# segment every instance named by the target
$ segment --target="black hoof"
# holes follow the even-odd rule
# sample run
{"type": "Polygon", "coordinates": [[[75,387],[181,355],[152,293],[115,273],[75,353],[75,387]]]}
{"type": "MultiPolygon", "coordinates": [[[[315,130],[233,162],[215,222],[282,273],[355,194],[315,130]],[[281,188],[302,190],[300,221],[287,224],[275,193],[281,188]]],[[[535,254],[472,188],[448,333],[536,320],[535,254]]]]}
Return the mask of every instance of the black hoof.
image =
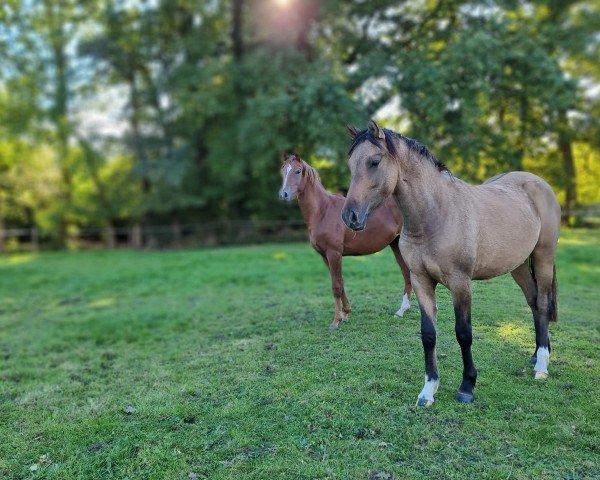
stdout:
{"type": "Polygon", "coordinates": [[[426,407],[432,404],[434,402],[425,398],[421,397],[422,398],[418,398],[416,405],[418,407],[426,407]]]}
{"type": "Polygon", "coordinates": [[[530,360],[531,362],[531,364],[535,365],[537,362],[537,358],[536,356],[532,356],[530,360]]]}
{"type": "Polygon", "coordinates": [[[460,390],[457,394],[456,399],[459,403],[472,403],[474,400],[474,395],[468,393],[460,392],[460,390]]]}

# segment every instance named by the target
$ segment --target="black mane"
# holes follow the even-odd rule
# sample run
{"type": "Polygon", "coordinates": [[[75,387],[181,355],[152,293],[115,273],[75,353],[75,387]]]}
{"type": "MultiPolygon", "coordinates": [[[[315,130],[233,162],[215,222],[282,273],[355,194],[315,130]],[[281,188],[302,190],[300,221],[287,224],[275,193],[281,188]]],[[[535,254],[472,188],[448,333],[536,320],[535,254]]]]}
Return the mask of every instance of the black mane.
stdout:
{"type": "MultiPolygon", "coordinates": [[[[389,152],[393,157],[397,156],[397,149],[393,139],[397,138],[404,141],[409,151],[416,153],[432,162],[437,169],[441,172],[445,171],[450,173],[449,169],[431,153],[427,147],[416,140],[404,136],[388,129],[381,129],[384,133],[386,146],[389,152]]],[[[354,149],[363,142],[368,141],[374,145],[380,147],[382,146],[378,138],[373,135],[368,128],[361,131],[354,137],[349,150],[349,155],[351,155],[354,149]]]]}

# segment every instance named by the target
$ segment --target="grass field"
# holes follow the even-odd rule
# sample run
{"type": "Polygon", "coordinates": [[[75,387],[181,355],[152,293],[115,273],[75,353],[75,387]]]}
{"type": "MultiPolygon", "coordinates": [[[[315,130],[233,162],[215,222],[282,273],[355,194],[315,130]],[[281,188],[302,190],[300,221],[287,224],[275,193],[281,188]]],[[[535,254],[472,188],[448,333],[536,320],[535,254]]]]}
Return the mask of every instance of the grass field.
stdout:
{"type": "Polygon", "coordinates": [[[531,316],[520,290],[509,276],[473,285],[474,356],[479,372],[475,404],[461,406],[453,400],[463,372],[448,292],[439,287],[438,356],[442,384],[434,405],[427,410],[413,407],[424,380],[418,309],[412,308],[402,320],[391,316],[400,304],[403,280],[390,252],[345,260],[345,282],[353,308],[350,322],[333,334],[326,330],[333,314],[328,275],[320,259],[307,244],[270,245],[195,251],[51,253],[0,257],[0,479],[75,479],[269,479],[542,478],[600,478],[600,231],[565,231],[561,237],[558,264],[560,322],[550,325],[554,349],[547,382],[533,382],[529,358],[534,346],[531,316]]]}

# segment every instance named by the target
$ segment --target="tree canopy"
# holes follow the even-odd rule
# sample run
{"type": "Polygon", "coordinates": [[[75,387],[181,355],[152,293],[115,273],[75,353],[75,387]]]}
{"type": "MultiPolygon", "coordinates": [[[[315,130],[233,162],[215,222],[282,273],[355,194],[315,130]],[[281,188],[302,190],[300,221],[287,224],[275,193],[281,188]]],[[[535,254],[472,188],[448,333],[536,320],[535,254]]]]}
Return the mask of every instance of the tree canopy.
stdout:
{"type": "Polygon", "coordinates": [[[284,219],[298,214],[294,209],[274,207],[282,152],[294,151],[319,168],[328,189],[341,190],[348,184],[346,123],[363,125],[370,116],[426,145],[458,175],[474,183],[505,170],[527,169],[542,176],[554,186],[568,216],[578,204],[600,202],[600,64],[600,5],[595,1],[475,1],[443,0],[403,1],[229,0],[86,1],[82,0],[6,0],[0,11],[0,229],[35,225],[59,244],[65,244],[71,232],[81,228],[131,226],[227,219],[284,219]]]}

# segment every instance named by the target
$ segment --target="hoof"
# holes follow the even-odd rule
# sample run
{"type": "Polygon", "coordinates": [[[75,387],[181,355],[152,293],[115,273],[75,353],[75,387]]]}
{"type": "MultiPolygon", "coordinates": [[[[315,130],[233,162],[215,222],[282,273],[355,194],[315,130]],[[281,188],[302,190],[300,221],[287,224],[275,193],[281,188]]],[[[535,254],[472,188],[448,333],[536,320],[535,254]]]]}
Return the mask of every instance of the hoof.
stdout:
{"type": "Polygon", "coordinates": [[[409,296],[405,293],[403,297],[403,300],[400,308],[395,314],[395,316],[402,317],[405,312],[410,308],[410,300],[409,296]]]}
{"type": "Polygon", "coordinates": [[[337,318],[332,321],[328,328],[330,332],[331,332],[338,329],[339,325],[345,320],[342,318],[337,318]]]}
{"type": "Polygon", "coordinates": [[[418,407],[427,407],[431,406],[434,402],[434,400],[427,399],[423,397],[419,397],[416,403],[417,408],[418,407]]]}
{"type": "Polygon", "coordinates": [[[468,393],[460,392],[460,390],[457,394],[456,399],[459,403],[472,403],[474,400],[474,395],[468,393]]]}
{"type": "Polygon", "coordinates": [[[543,372],[539,371],[540,372],[536,371],[534,375],[534,379],[537,380],[544,380],[548,378],[548,373],[543,372]]]}

